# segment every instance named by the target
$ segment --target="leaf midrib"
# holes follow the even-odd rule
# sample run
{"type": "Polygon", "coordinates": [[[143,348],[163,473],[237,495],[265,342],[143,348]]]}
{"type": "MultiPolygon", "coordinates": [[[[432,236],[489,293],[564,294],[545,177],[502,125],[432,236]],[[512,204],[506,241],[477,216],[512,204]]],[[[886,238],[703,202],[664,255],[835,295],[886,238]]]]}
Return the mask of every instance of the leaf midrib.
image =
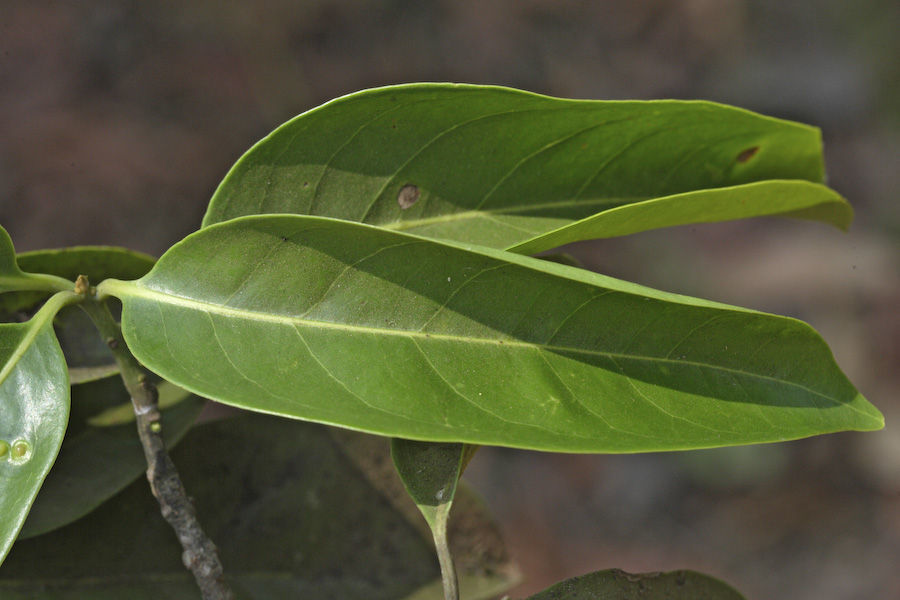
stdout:
{"type": "Polygon", "coordinates": [[[533,343],[510,339],[505,340],[473,337],[466,337],[401,329],[387,329],[361,325],[345,324],[301,318],[294,316],[258,312],[246,309],[237,309],[178,295],[148,287],[137,282],[128,282],[110,279],[102,283],[108,292],[118,296],[124,301],[133,298],[139,298],[171,306],[178,306],[202,312],[224,316],[278,324],[292,327],[301,326],[347,331],[377,335],[387,335],[417,339],[440,340],[458,342],[488,344],[562,353],[571,353],[608,358],[615,362],[617,358],[683,366],[691,366],[754,378],[779,384],[794,387],[831,402],[837,402],[867,416],[871,415],[847,403],[796,382],[724,366],[687,360],[656,357],[533,343]]]}
{"type": "MultiPolygon", "coordinates": [[[[528,217],[533,215],[519,214],[525,212],[537,211],[552,208],[587,207],[614,204],[613,208],[633,202],[637,202],[652,198],[642,196],[622,198],[613,198],[612,196],[587,200],[574,199],[569,201],[522,205],[492,209],[474,209],[425,218],[393,221],[378,225],[385,229],[400,231],[443,222],[460,221],[474,218],[504,215],[528,217]],[[616,205],[610,200],[622,201],[616,205]]],[[[547,217],[534,216],[534,218],[553,218],[547,217]]]]}

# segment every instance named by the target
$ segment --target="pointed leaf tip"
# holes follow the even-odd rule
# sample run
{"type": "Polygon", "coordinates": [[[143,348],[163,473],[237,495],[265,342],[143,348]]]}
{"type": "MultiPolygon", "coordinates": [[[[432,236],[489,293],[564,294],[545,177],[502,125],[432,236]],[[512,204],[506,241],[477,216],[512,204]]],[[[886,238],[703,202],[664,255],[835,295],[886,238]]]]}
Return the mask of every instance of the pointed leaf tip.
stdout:
{"type": "Polygon", "coordinates": [[[204,227],[244,215],[284,213],[317,215],[362,222],[432,237],[506,248],[616,207],[681,193],[775,179],[789,179],[822,182],[824,172],[820,134],[815,128],[758,115],[738,108],[702,101],[608,101],[559,99],[501,87],[441,84],[414,84],[367,90],[336,99],[288,121],[250,149],[232,168],[216,190],[203,221],[204,227]]]}
{"type": "Polygon", "coordinates": [[[135,282],[108,281],[100,288],[123,299],[123,328],[126,340],[141,362],[165,378],[200,395],[247,408],[401,438],[573,452],[635,452],[699,448],[778,441],[837,431],[870,428],[877,414],[841,372],[825,342],[809,326],[795,320],[663,292],[557,264],[500,251],[436,241],[355,223],[310,216],[279,215],[244,217],[198,231],[170,249],[147,276],[135,282]]]}

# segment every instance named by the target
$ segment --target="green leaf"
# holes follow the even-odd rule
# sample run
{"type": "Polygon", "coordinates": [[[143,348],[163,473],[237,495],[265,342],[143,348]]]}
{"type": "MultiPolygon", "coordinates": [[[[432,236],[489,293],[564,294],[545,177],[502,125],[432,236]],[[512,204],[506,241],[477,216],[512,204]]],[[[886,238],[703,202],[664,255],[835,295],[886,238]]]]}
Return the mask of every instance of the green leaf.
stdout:
{"type": "Polygon", "coordinates": [[[218,187],[203,222],[205,226],[244,215],[272,213],[310,214],[357,221],[429,236],[505,248],[615,207],[685,192],[771,179],[798,179],[821,183],[824,173],[820,135],[817,129],[710,102],[688,101],[594,101],[557,99],[506,88],[447,84],[415,84],[369,90],[343,97],[303,114],[279,127],[242,157],[218,187]]]}
{"type": "MultiPolygon", "coordinates": [[[[455,518],[448,522],[447,536],[458,574],[460,595],[464,599],[493,598],[522,580],[517,568],[511,560],[501,538],[499,529],[493,521],[483,518],[486,509],[480,500],[462,480],[456,484],[453,513],[455,518]]],[[[370,483],[410,522],[417,527],[426,539],[433,539],[431,528],[422,518],[420,507],[413,503],[406,484],[397,472],[390,447],[394,440],[331,427],[328,431],[344,453],[357,465],[370,483]]],[[[444,598],[443,581],[437,579],[403,600],[427,600],[444,598]]],[[[465,445],[462,462],[464,468],[478,447],[465,445]]]]}
{"type": "MultiPolygon", "coordinates": [[[[48,475],[19,535],[20,540],[53,530],[82,517],[119,492],[143,473],[147,467],[142,448],[133,423],[133,409],[128,394],[119,378],[102,380],[72,387],[72,412],[65,438],[53,468],[48,475]],[[109,410],[118,411],[122,406],[132,417],[120,425],[99,427],[90,425],[102,414],[109,420],[109,410]]],[[[184,436],[205,404],[205,400],[189,393],[167,382],[160,382],[159,387],[162,412],[162,428],[167,444],[171,448],[184,436]]]]}
{"type": "MultiPolygon", "coordinates": [[[[141,277],[151,269],[155,261],[152,257],[122,248],[85,246],[23,253],[18,256],[18,264],[29,270],[73,280],[84,274],[94,283],[111,277],[129,279],[141,277]]],[[[68,365],[71,384],[84,383],[112,375],[119,372],[109,348],[99,335],[86,313],[80,307],[66,307],[59,312],[54,320],[54,328],[68,365]]],[[[0,322],[22,321],[36,312],[48,293],[37,291],[24,291],[0,295],[0,322]]]]}
{"type": "MultiPolygon", "coordinates": [[[[438,568],[426,539],[345,455],[324,427],[262,415],[244,415],[237,418],[203,424],[192,429],[172,454],[206,531],[216,542],[229,580],[239,599],[315,598],[325,600],[390,600],[410,597],[439,579],[438,568]]],[[[0,571],[0,596],[5,600],[146,599],[196,599],[199,595],[194,582],[181,563],[181,549],[143,481],[138,481],[83,519],[51,533],[18,542],[0,571]]],[[[479,530],[488,520],[483,508],[461,513],[469,525],[479,530]]],[[[487,570],[502,570],[503,566],[489,560],[481,562],[487,570]]],[[[490,598],[500,592],[495,583],[492,595],[479,594],[470,598],[490,598]]],[[[478,545],[469,548],[468,553],[479,553],[478,545]]],[[[433,595],[415,595],[419,598],[439,598],[433,595]]]]}
{"type": "Polygon", "coordinates": [[[607,210],[513,246],[508,250],[522,254],[532,254],[577,241],[616,237],[659,228],[696,223],[710,223],[759,216],[784,216],[822,221],[846,230],[852,221],[853,211],[849,204],[838,194],[823,185],[801,181],[765,181],[724,188],[701,190],[638,202],[607,210]]]}
{"type": "Polygon", "coordinates": [[[459,479],[466,464],[477,448],[466,444],[421,442],[394,438],[391,444],[391,453],[396,469],[408,492],[429,525],[441,566],[443,588],[445,597],[449,599],[459,599],[458,581],[449,546],[447,533],[449,516],[459,479]]]}
{"type": "Polygon", "coordinates": [[[4,228],[0,227],[0,279],[0,291],[7,291],[6,284],[9,278],[19,278],[23,275],[16,261],[16,255],[12,240],[4,228]]]}
{"type": "Polygon", "coordinates": [[[869,430],[883,427],[883,418],[841,373],[825,343],[806,323],[663,292],[566,266],[496,250],[439,242],[355,223],[315,217],[282,215],[240,218],[196,232],[171,248],[148,275],[136,282],[106,281],[97,292],[122,297],[124,338],[140,361],[163,377],[202,396],[246,408],[407,439],[507,446],[567,452],[633,452],[711,447],[783,440],[848,429],[869,430]]]}
{"type": "Polygon", "coordinates": [[[69,387],[64,359],[50,324],[55,313],[66,303],[79,299],[73,292],[61,292],[53,297],[29,322],[20,324],[0,324],[0,563],[4,558],[18,533],[41,486],[57,455],[66,427],[69,411],[69,387]]]}
{"type": "Polygon", "coordinates": [[[8,292],[23,290],[54,291],[68,291],[73,289],[73,283],[60,278],[48,275],[27,273],[23,272],[17,263],[15,250],[11,239],[4,228],[0,226],[0,294],[8,292]]]}
{"type": "Polygon", "coordinates": [[[744,600],[743,596],[726,584],[709,576],[691,571],[677,571],[662,573],[631,574],[617,569],[612,569],[593,573],[563,581],[531,597],[527,600],[744,600]]]}

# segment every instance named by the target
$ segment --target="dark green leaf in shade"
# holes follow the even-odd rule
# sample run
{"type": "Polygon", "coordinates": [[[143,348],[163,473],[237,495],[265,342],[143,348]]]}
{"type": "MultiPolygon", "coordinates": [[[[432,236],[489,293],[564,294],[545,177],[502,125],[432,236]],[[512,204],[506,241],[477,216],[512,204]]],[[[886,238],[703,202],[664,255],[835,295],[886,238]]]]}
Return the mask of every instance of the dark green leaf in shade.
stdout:
{"type": "Polygon", "coordinates": [[[698,223],[710,223],[759,216],[784,216],[822,221],[846,230],[852,221],[853,211],[849,204],[837,193],[822,185],[803,181],[765,181],[724,188],[702,190],[628,204],[613,208],[512,246],[509,251],[524,254],[532,254],[573,242],[584,240],[617,237],[665,227],[698,223]]]}
{"type": "MultiPolygon", "coordinates": [[[[66,435],[53,468],[48,475],[19,535],[19,540],[53,530],[80,518],[123,489],[147,470],[146,462],[133,422],[133,409],[128,394],[119,378],[109,378],[72,387],[72,410],[66,435]],[[120,412],[127,412],[131,419],[123,416],[115,420],[125,424],[106,426],[90,425],[102,414],[109,421],[120,412]]],[[[192,395],[168,382],[159,382],[162,431],[169,447],[174,446],[190,428],[205,403],[204,399],[192,395]]]]}
{"type": "MultiPolygon", "coordinates": [[[[506,88],[447,84],[415,84],[367,90],[326,103],[287,122],[249,150],[230,171],[216,191],[203,222],[205,226],[244,215],[282,213],[318,215],[366,223],[428,236],[506,248],[609,209],[664,196],[771,179],[795,179],[821,183],[824,173],[820,135],[815,128],[758,115],[744,110],[703,101],[602,101],[558,99],[506,88]]],[[[820,217],[834,220],[828,211],[820,217]]]]}
{"type": "MultiPolygon", "coordinates": [[[[18,264],[25,269],[73,280],[80,275],[86,275],[92,283],[96,283],[110,277],[132,279],[141,277],[151,269],[155,261],[151,256],[121,248],[84,246],[29,252],[18,255],[18,264]]],[[[111,353],[85,312],[78,307],[66,307],[61,310],[54,320],[54,328],[68,365],[71,384],[76,384],[95,380],[114,374],[118,371],[111,353]]],[[[42,301],[47,297],[47,293],[28,291],[0,295],[0,322],[24,321],[37,311],[42,301]]]]}
{"type": "Polygon", "coordinates": [[[843,430],[869,430],[883,427],[883,418],[844,377],[823,340],[807,325],[796,320],[662,292],[571,267],[491,249],[431,240],[360,224],[318,217],[280,215],[245,217],[203,229],[172,247],[147,276],[135,282],[107,281],[98,292],[123,298],[123,335],[138,359],[163,377],[195,393],[241,407],[406,439],[506,446],[567,452],[634,452],[711,447],[784,440],[843,430]]]}
{"type": "Polygon", "coordinates": [[[691,571],[677,571],[662,573],[631,574],[617,569],[611,569],[576,577],[559,583],[535,595],[531,596],[526,600],[744,600],[744,597],[727,584],[707,575],[691,571]]]}
{"type": "MultiPolygon", "coordinates": [[[[376,489],[329,435],[328,428],[264,415],[244,415],[237,418],[203,424],[192,429],[172,454],[207,533],[216,541],[229,581],[239,599],[315,598],[319,600],[380,600],[412,598],[435,600],[440,597],[424,593],[440,576],[427,538],[376,489]]],[[[0,572],[0,596],[5,600],[21,600],[39,597],[43,600],[194,599],[199,596],[190,574],[183,568],[179,544],[159,514],[158,506],[143,481],[138,481],[86,517],[54,532],[18,542],[0,572]]],[[[467,516],[474,525],[487,519],[482,508],[467,516]]],[[[472,599],[489,598],[503,590],[495,587],[492,594],[472,595],[472,599]]]]}
{"type": "Polygon", "coordinates": [[[28,323],[0,324],[0,563],[4,559],[19,531],[42,484],[56,457],[65,432],[69,411],[69,385],[63,356],[50,324],[60,307],[79,298],[73,292],[61,292],[51,298],[28,323]]]}
{"type": "MultiPolygon", "coordinates": [[[[457,572],[461,597],[466,599],[493,598],[520,581],[521,577],[517,567],[511,560],[495,523],[485,517],[486,511],[479,498],[466,486],[465,481],[458,481],[453,505],[453,517],[447,525],[447,537],[457,572]]],[[[334,427],[328,429],[329,434],[338,444],[344,454],[354,462],[369,482],[398,511],[417,527],[425,538],[433,539],[431,528],[422,517],[420,507],[413,503],[405,484],[398,474],[390,450],[393,440],[379,436],[369,435],[334,427]]],[[[430,600],[444,597],[442,580],[438,579],[404,600],[430,600]]],[[[462,459],[463,469],[478,447],[465,445],[462,459]]]]}
{"type": "Polygon", "coordinates": [[[444,594],[447,599],[459,599],[457,576],[448,542],[448,521],[458,482],[467,460],[474,453],[475,447],[464,444],[423,442],[394,438],[391,444],[391,455],[398,473],[410,496],[421,512],[430,528],[441,566],[444,594]]]}

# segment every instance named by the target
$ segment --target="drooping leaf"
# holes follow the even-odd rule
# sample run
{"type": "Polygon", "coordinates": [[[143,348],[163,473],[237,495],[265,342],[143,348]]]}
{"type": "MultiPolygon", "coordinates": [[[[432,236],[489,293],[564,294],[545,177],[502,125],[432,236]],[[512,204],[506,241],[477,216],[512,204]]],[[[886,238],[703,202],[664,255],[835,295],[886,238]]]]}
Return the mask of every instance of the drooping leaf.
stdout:
{"type": "Polygon", "coordinates": [[[744,600],[744,597],[730,586],[710,576],[691,571],[677,571],[662,573],[631,574],[617,569],[611,569],[576,577],[559,583],[531,597],[527,600],[744,600]]]}
{"type": "MultiPolygon", "coordinates": [[[[821,183],[824,173],[820,135],[817,129],[714,103],[693,101],[589,101],[552,98],[506,88],[447,84],[414,84],[368,90],[331,101],[282,125],[244,155],[221,183],[203,220],[204,226],[249,214],[284,213],[318,215],[362,222],[424,235],[505,248],[609,209],[654,198],[769,179],[797,179],[821,183]]],[[[821,213],[806,215],[831,222],[835,218],[827,208],[821,213]]],[[[743,212],[739,217],[770,213],[767,208],[763,213],[743,212]]]]}
{"type": "MultiPolygon", "coordinates": [[[[147,465],[133,422],[133,412],[129,396],[119,377],[102,380],[72,387],[72,409],[65,438],[53,468],[48,475],[19,535],[20,540],[47,532],[79,519],[122,490],[145,472],[147,465]],[[119,425],[95,426],[90,424],[101,414],[109,421],[109,409],[119,411],[121,405],[132,417],[119,425]]],[[[162,430],[169,448],[177,444],[194,422],[206,401],[167,382],[160,382],[159,386],[162,430]]]]}
{"type": "Polygon", "coordinates": [[[0,294],[24,290],[33,290],[50,292],[70,290],[74,287],[72,283],[58,277],[44,274],[36,274],[23,272],[17,262],[15,250],[11,239],[4,228],[0,225],[0,294]]]}
{"type": "MultiPolygon", "coordinates": [[[[25,269],[73,280],[80,275],[86,275],[92,283],[97,283],[109,277],[129,279],[141,277],[149,271],[156,260],[147,255],[118,247],[96,247],[86,246],[28,252],[18,255],[18,264],[25,269]]],[[[54,328],[68,365],[71,384],[75,384],[92,381],[115,374],[118,370],[110,350],[97,333],[95,327],[84,311],[77,307],[66,307],[59,312],[54,320],[54,328]]],[[[48,294],[40,291],[24,291],[0,295],[0,322],[24,321],[37,311],[48,294]]]]}
{"type": "MultiPolygon", "coordinates": [[[[233,419],[203,424],[192,429],[172,454],[208,534],[216,541],[229,580],[239,599],[312,598],[324,600],[389,600],[411,597],[434,600],[441,596],[418,594],[440,577],[426,538],[363,475],[334,442],[325,427],[262,415],[246,415],[233,419]]],[[[55,600],[156,599],[182,600],[199,597],[194,582],[181,563],[181,548],[163,519],[144,482],[138,481],[87,517],[49,534],[18,542],[0,572],[0,596],[5,600],[39,598],[55,600]]],[[[473,528],[488,519],[482,508],[465,514],[473,528]]],[[[490,598],[503,590],[495,587],[491,595],[473,595],[473,600],[490,598]]]]}
{"type": "Polygon", "coordinates": [[[448,521],[459,478],[468,460],[477,448],[466,444],[423,442],[394,438],[391,444],[391,455],[398,473],[412,499],[424,517],[431,531],[441,567],[444,596],[449,599],[459,598],[458,581],[448,542],[448,521]]]}
{"type": "Polygon", "coordinates": [[[125,341],[144,365],[184,388],[228,404],[395,437],[576,452],[632,452],[710,447],[783,440],[842,430],[880,429],[884,420],[842,374],[823,340],[807,325],[794,320],[662,292],[569,267],[506,252],[430,240],[355,223],[316,217],[284,215],[240,218],[196,232],[171,248],[148,275],[135,282],[107,281],[98,291],[122,298],[125,341]]]}
{"type": "Polygon", "coordinates": [[[586,218],[513,246],[508,250],[522,254],[532,254],[575,241],[616,237],[671,226],[698,223],[711,223],[757,216],[771,216],[775,215],[816,220],[832,224],[843,229],[848,229],[853,217],[852,208],[841,196],[823,185],[802,181],[780,181],[758,182],[731,187],[695,191],[623,205],[586,218]]]}
{"type": "MultiPolygon", "coordinates": [[[[453,514],[447,526],[447,537],[458,575],[460,596],[465,599],[493,598],[522,580],[517,566],[512,562],[496,524],[484,518],[486,509],[479,499],[462,480],[456,484],[453,514]]],[[[420,508],[412,502],[408,489],[398,473],[390,452],[391,442],[385,437],[361,434],[350,430],[332,427],[327,430],[346,456],[354,462],[371,485],[417,528],[425,538],[433,538],[430,526],[423,520],[420,508]]],[[[443,581],[437,579],[403,600],[427,600],[443,598],[443,581]]],[[[465,445],[463,460],[464,466],[474,454],[476,447],[465,445]]]]}
{"type": "Polygon", "coordinates": [[[41,486],[57,455],[66,427],[69,411],[69,387],[64,359],[50,324],[55,313],[65,304],[78,298],[73,292],[59,292],[26,324],[0,324],[0,563],[4,558],[18,533],[41,486]]]}
{"type": "Polygon", "coordinates": [[[434,529],[436,521],[447,516],[454,496],[468,446],[464,444],[452,443],[433,443],[393,438],[391,445],[391,455],[398,473],[408,492],[430,526],[434,529]]]}

